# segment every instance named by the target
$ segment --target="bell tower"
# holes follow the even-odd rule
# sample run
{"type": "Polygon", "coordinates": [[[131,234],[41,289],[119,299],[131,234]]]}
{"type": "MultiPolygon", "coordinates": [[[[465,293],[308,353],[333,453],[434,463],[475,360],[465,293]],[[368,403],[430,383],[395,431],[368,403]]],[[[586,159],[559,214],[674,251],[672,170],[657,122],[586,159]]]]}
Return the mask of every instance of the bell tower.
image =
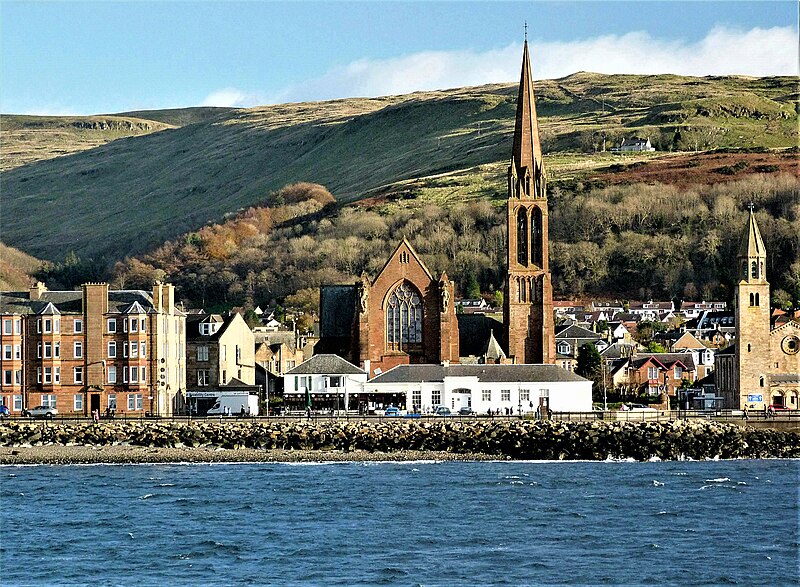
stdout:
{"type": "Polygon", "coordinates": [[[736,349],[735,356],[735,387],[739,395],[738,402],[734,401],[740,408],[746,404],[762,407],[758,402],[752,401],[748,402],[748,396],[762,396],[762,402],[769,404],[770,393],[768,373],[770,369],[770,291],[765,272],[766,252],[754,214],[754,205],[750,204],[748,225],[743,235],[737,257],[738,278],[736,287],[735,304],[736,349]]]}
{"type": "Polygon", "coordinates": [[[504,299],[505,341],[509,356],[514,358],[514,363],[553,363],[555,359],[555,345],[551,278],[549,270],[548,247],[548,211],[546,195],[546,179],[539,136],[527,39],[524,45],[522,69],[518,95],[512,157],[508,170],[507,232],[508,236],[508,272],[504,299]]]}

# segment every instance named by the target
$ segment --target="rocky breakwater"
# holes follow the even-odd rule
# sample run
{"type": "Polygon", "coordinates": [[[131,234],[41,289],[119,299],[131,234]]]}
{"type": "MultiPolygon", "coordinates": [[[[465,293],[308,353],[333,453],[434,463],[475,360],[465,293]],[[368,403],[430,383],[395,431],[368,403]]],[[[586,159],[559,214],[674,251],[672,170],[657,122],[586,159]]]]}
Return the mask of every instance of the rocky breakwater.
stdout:
{"type": "Polygon", "coordinates": [[[214,448],[232,449],[394,452],[399,451],[423,451],[489,455],[501,458],[548,460],[627,458],[646,460],[653,458],[674,459],[800,457],[800,434],[744,427],[707,421],[637,422],[601,422],[581,423],[538,421],[501,421],[477,420],[466,422],[438,419],[433,421],[399,420],[388,421],[272,422],[259,420],[166,422],[150,421],[67,424],[55,422],[6,422],[0,426],[0,445],[8,447],[43,446],[110,446],[214,448]]]}

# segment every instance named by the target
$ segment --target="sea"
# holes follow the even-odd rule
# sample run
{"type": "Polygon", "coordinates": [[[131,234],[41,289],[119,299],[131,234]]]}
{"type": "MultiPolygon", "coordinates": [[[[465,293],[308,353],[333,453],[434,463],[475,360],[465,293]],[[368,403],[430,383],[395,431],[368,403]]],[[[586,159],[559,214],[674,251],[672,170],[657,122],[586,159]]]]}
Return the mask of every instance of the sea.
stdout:
{"type": "Polygon", "coordinates": [[[495,585],[799,585],[799,460],[733,460],[654,462],[369,462],[298,464],[218,464],[23,466],[0,466],[0,585],[495,585]]]}

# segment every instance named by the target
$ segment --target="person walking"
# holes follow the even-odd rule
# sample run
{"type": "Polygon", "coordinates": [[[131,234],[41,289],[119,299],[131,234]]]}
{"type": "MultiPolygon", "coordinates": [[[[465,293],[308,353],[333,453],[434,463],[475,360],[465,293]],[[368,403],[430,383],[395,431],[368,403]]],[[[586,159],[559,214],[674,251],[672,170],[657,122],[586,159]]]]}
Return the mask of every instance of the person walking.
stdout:
{"type": "Polygon", "coordinates": [[[749,419],[748,411],[748,407],[746,404],[743,408],[742,412],[743,418],[746,421],[750,420],[749,419]]]}

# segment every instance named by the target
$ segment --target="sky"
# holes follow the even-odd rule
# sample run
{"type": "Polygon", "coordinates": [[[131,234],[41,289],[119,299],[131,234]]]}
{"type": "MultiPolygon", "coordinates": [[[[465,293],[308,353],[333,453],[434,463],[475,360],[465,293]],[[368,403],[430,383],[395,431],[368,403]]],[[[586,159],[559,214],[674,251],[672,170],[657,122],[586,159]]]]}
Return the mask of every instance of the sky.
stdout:
{"type": "Polygon", "coordinates": [[[525,21],[535,79],[555,78],[579,71],[609,73],[707,75],[798,75],[798,3],[794,1],[591,1],[518,2],[476,1],[399,2],[377,1],[343,2],[184,1],[168,2],[53,2],[0,0],[0,112],[9,114],[80,115],[207,105],[245,107],[276,103],[399,94],[518,80],[525,21]]]}

